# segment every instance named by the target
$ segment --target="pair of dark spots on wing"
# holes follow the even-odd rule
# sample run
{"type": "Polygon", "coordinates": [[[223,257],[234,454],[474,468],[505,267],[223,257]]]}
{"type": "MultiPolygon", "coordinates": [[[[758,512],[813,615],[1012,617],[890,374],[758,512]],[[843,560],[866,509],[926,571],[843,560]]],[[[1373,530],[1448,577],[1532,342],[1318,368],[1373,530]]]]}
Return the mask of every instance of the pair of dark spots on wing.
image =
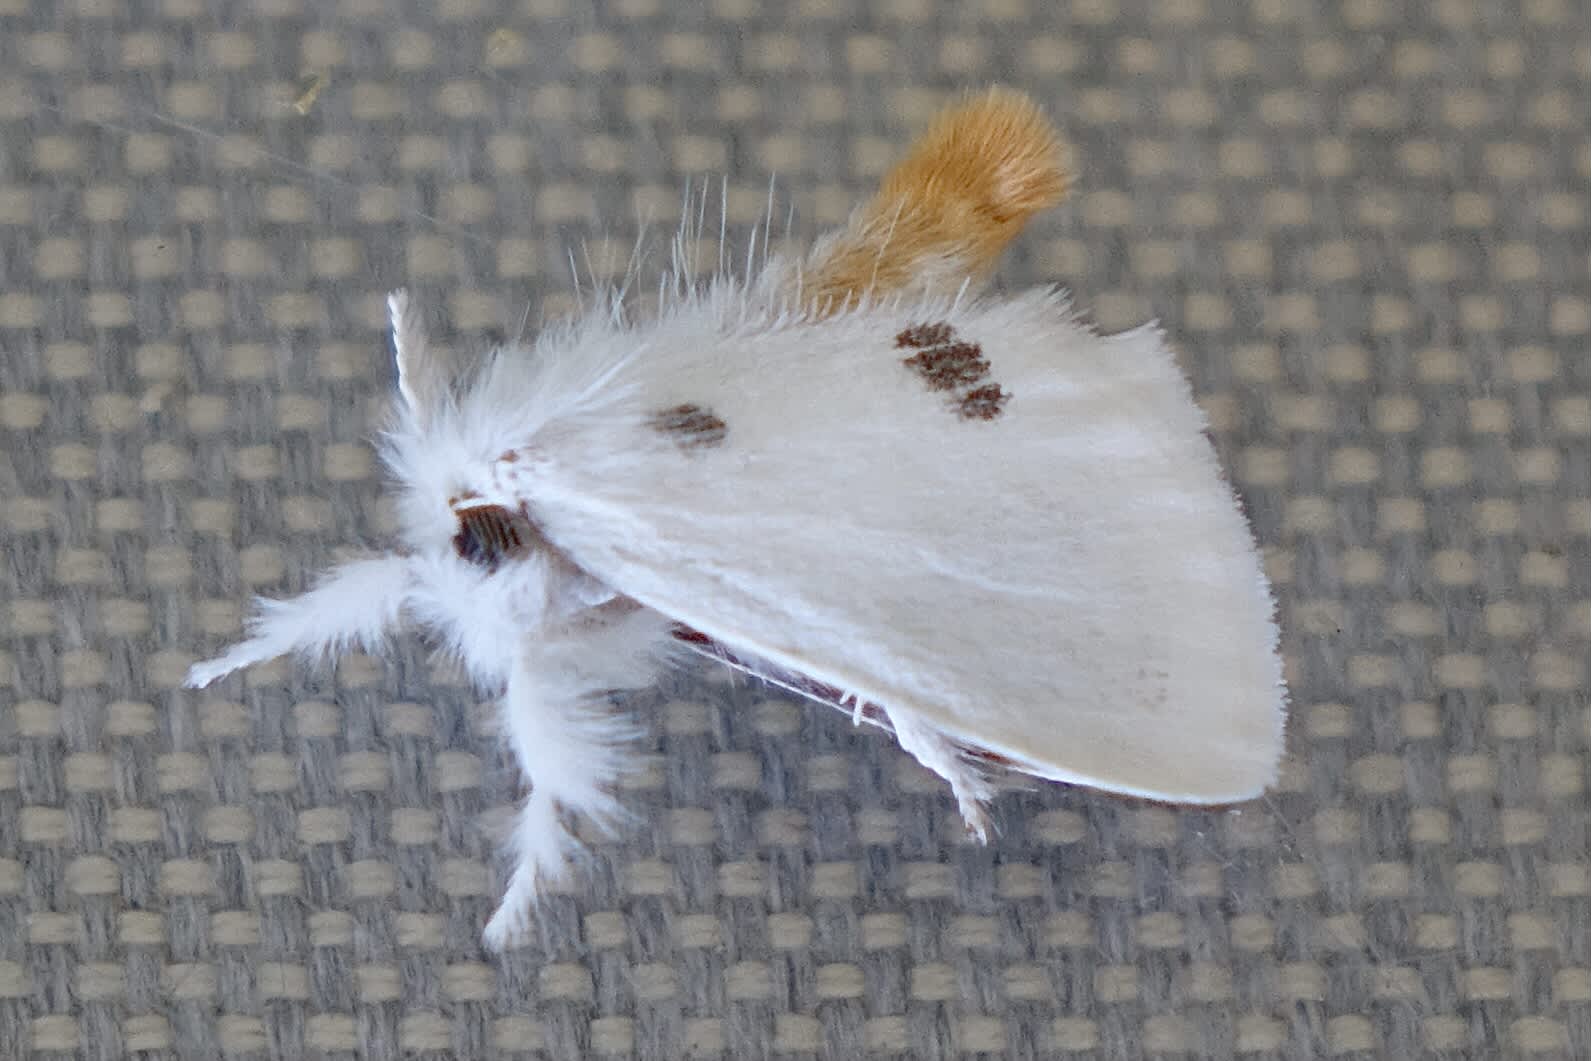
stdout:
{"type": "Polygon", "coordinates": [[[949,393],[954,409],[962,419],[994,420],[1001,414],[1010,396],[999,384],[990,380],[990,362],[983,356],[982,345],[960,339],[952,326],[947,321],[912,325],[895,336],[896,348],[916,351],[903,359],[903,363],[915,371],[931,391],[949,393]]]}

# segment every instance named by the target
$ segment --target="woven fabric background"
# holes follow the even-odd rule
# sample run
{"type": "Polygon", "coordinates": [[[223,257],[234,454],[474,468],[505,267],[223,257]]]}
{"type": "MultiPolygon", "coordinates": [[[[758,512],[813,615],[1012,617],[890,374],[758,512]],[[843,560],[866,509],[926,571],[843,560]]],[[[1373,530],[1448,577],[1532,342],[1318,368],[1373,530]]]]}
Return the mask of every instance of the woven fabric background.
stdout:
{"type": "Polygon", "coordinates": [[[1014,0],[757,3],[753,0],[446,0],[398,5],[371,0],[0,0],[0,1057],[545,1058],[1591,1058],[1591,867],[1586,653],[1591,635],[1591,15],[1578,0],[1014,0]],[[288,594],[339,553],[382,541],[391,524],[368,435],[390,390],[381,295],[410,284],[448,344],[481,345],[574,305],[569,250],[582,272],[623,270],[641,217],[671,233],[688,178],[724,178],[731,246],[762,216],[770,178],[799,238],[839,221],[942,101],[994,79],[1031,91],[1049,107],[1078,151],[1076,196],[1020,240],[1001,282],[1059,282],[1110,329],[1158,316],[1181,351],[1263,544],[1279,598],[1294,699],[1288,764],[1273,794],[1241,809],[1191,812],[1050,786],[1005,793],[990,848],[965,842],[945,790],[884,739],[819,709],[694,669],[629,702],[654,733],[653,758],[625,795],[641,819],[549,901],[537,943],[498,959],[477,943],[502,879],[489,833],[520,791],[472,696],[410,640],[327,673],[277,663],[202,695],[176,687],[186,664],[237,634],[250,593],[288,594]]]}

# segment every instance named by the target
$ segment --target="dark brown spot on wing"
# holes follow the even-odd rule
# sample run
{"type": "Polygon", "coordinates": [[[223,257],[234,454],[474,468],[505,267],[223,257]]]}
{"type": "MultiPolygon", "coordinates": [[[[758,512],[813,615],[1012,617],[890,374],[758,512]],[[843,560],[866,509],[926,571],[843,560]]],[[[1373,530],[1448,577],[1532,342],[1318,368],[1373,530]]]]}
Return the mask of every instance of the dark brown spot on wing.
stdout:
{"type": "Polygon", "coordinates": [[[709,409],[695,404],[686,403],[659,411],[652,416],[649,422],[653,429],[676,440],[681,446],[693,448],[719,446],[725,441],[727,426],[724,421],[709,409]]]}
{"type": "Polygon", "coordinates": [[[466,561],[493,572],[504,560],[525,554],[533,548],[538,536],[529,519],[504,507],[494,505],[469,508],[458,512],[459,530],[452,541],[456,554],[466,561]]]}
{"type": "Polygon", "coordinates": [[[950,342],[953,336],[953,329],[947,322],[939,322],[911,326],[898,333],[895,340],[897,347],[922,348],[936,346],[950,342]]]}
{"type": "Polygon", "coordinates": [[[962,396],[959,406],[960,415],[966,419],[994,420],[1001,413],[1009,395],[1003,392],[999,384],[987,384],[969,391],[962,396]]]}
{"type": "Polygon", "coordinates": [[[896,347],[913,349],[917,352],[902,359],[904,364],[914,370],[931,391],[951,393],[953,399],[952,406],[963,419],[993,420],[1000,415],[1009,396],[997,383],[989,382],[990,363],[979,344],[959,339],[948,321],[912,325],[895,336],[896,347]]]}
{"type": "Polygon", "coordinates": [[[981,356],[981,347],[977,344],[962,342],[953,342],[927,348],[912,356],[904,359],[906,364],[915,369],[932,390],[951,391],[976,384],[988,376],[989,362],[981,356]]]}

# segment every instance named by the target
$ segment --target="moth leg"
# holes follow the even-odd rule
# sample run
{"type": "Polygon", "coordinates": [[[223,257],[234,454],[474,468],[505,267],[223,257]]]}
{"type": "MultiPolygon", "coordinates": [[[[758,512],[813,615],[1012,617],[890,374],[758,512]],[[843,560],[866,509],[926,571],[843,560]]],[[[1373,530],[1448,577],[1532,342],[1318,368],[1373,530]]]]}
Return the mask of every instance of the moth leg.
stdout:
{"type": "Polygon", "coordinates": [[[572,702],[539,687],[538,678],[521,665],[511,677],[503,704],[503,725],[517,761],[533,787],[516,817],[509,843],[516,865],[499,905],[484,929],[483,940],[490,949],[499,950],[524,942],[543,885],[561,877],[582,848],[565,815],[579,813],[607,829],[623,817],[623,809],[610,788],[622,773],[627,757],[621,749],[629,728],[587,705],[572,702]]]}
{"type": "Polygon", "coordinates": [[[1060,202],[1071,181],[1061,141],[1034,101],[1019,93],[995,88],[944,111],[885,177],[876,196],[855,213],[845,228],[822,239],[802,266],[799,299],[820,315],[838,312],[866,298],[892,295],[914,287],[953,292],[967,280],[980,278],[1033,215],[1060,202]]]}
{"type": "Polygon", "coordinates": [[[655,679],[660,647],[667,640],[668,620],[646,609],[624,608],[594,616],[591,621],[552,630],[525,652],[512,668],[502,706],[502,730],[532,788],[516,819],[508,845],[516,863],[502,900],[485,928],[482,941],[495,951],[524,942],[543,885],[562,876],[583,847],[568,825],[568,816],[578,815],[609,831],[627,816],[613,790],[618,780],[635,767],[640,730],[629,720],[606,711],[600,697],[609,690],[642,687],[655,679]]]}
{"type": "Polygon", "coordinates": [[[551,796],[533,791],[516,817],[510,842],[516,854],[516,865],[498,906],[483,931],[483,942],[490,950],[499,951],[524,943],[527,939],[542,884],[561,875],[568,857],[561,852],[565,846],[573,848],[576,842],[559,816],[557,804],[551,796]],[[550,837],[560,850],[554,867],[544,867],[536,860],[535,849],[548,843],[550,837]]]}
{"type": "Polygon", "coordinates": [[[968,831],[981,843],[986,843],[990,824],[987,812],[987,804],[994,794],[993,786],[979,768],[967,759],[963,748],[952,741],[932,726],[903,711],[889,711],[889,718],[900,747],[949,783],[968,831]]]}
{"type": "Polygon", "coordinates": [[[372,649],[398,621],[412,581],[407,560],[394,554],[342,564],[321,578],[314,588],[296,597],[282,600],[259,599],[248,627],[250,636],[219,656],[192,665],[183,683],[190,688],[201,688],[238,669],[294,651],[310,655],[338,655],[352,646],[372,649]]]}

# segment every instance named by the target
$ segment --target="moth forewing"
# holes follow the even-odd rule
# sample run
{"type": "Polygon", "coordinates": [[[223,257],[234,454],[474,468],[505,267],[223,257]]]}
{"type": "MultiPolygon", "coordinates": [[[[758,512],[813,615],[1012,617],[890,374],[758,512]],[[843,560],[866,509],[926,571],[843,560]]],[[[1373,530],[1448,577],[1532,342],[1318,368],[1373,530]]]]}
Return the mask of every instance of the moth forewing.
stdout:
{"type": "MultiPolygon", "coordinates": [[[[747,656],[858,695],[911,725],[1012,760],[1034,774],[1140,795],[1191,802],[1227,802],[1256,794],[1273,776],[1280,748],[1283,693],[1271,601],[1252,538],[1204,434],[1205,420],[1156,330],[1103,338],[1074,322],[1057,296],[1042,291],[1007,299],[893,301],[808,320],[770,317],[760,326],[709,302],[675,307],[644,358],[622,365],[613,382],[670,415],[629,428],[674,434],[684,408],[712,411],[711,445],[643,446],[615,425],[603,459],[588,457],[603,433],[579,437],[493,469],[493,500],[528,507],[571,561],[607,585],[747,656]],[[611,461],[612,445],[626,446],[627,460],[611,461]]],[[[968,780],[936,766],[966,792],[968,780]]]]}

